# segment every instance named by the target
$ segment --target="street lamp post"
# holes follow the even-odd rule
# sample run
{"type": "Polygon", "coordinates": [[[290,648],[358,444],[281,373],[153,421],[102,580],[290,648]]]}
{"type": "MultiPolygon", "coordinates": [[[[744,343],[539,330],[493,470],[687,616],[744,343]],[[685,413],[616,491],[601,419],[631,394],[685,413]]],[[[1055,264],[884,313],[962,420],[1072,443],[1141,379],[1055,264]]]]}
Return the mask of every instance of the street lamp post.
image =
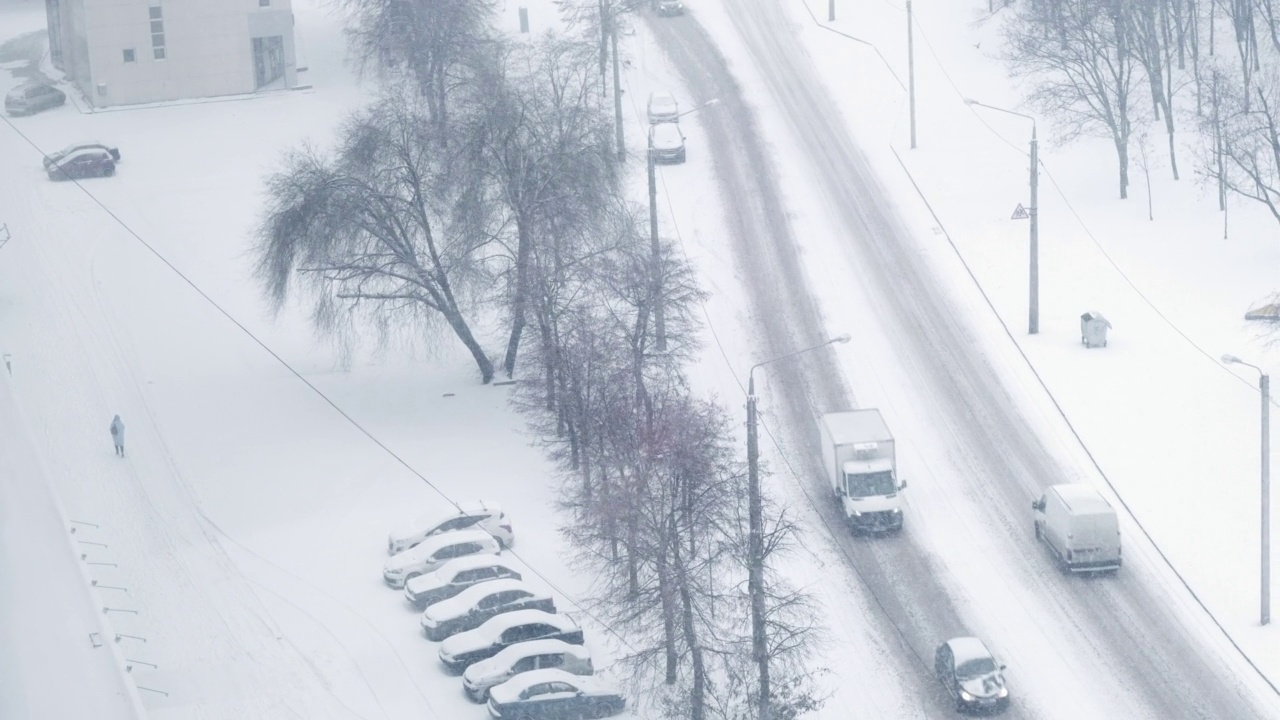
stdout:
{"type": "Polygon", "coordinates": [[[1269,375],[1260,368],[1244,361],[1234,355],[1224,354],[1221,359],[1224,364],[1241,364],[1257,370],[1260,376],[1259,384],[1261,399],[1261,571],[1260,624],[1266,626],[1270,620],[1270,489],[1269,407],[1270,403],[1269,375]]]}
{"type": "Polygon", "coordinates": [[[748,497],[749,506],[748,587],[752,628],[752,656],[758,670],[758,694],[759,720],[771,720],[770,705],[771,692],[769,660],[765,617],[763,513],[758,466],[757,398],[754,387],[754,371],[762,366],[787,359],[837,343],[848,343],[851,335],[845,334],[816,345],[757,363],[749,371],[747,407],[748,497]]]}
{"type": "MultiPolygon", "coordinates": [[[[650,237],[651,247],[651,300],[653,309],[657,351],[664,352],[667,348],[667,344],[662,286],[661,257],[661,246],[658,232],[656,170],[653,131],[657,124],[651,122],[647,138],[647,173],[649,200],[650,237]]],[[[719,98],[708,101],[692,109],[676,115],[674,120],[694,113],[719,102],[719,98]]]]}
{"type": "Polygon", "coordinates": [[[976,100],[965,98],[966,104],[983,107],[992,110],[1025,118],[1032,122],[1032,130],[1030,144],[1030,202],[1027,210],[1030,224],[1029,313],[1029,334],[1037,334],[1039,326],[1038,277],[1038,144],[1035,118],[1029,115],[985,104],[976,100]]]}

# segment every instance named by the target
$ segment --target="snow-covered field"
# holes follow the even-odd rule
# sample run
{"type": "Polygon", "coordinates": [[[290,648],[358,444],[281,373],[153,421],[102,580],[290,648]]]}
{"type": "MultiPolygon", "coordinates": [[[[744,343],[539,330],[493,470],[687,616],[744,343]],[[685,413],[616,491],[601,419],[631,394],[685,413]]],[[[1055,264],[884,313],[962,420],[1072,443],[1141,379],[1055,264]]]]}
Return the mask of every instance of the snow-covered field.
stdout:
{"type": "MultiPolygon", "coordinates": [[[[140,662],[131,673],[150,715],[167,718],[482,717],[438,666],[400,594],[381,585],[385,532],[401,519],[452,498],[494,497],[509,507],[516,524],[516,553],[568,599],[585,588],[564,564],[547,468],[498,387],[480,387],[453,349],[412,343],[344,366],[336,350],[313,341],[300,312],[272,321],[248,275],[250,233],[259,210],[261,179],[281,150],[309,137],[322,143],[343,113],[365,97],[344,63],[339,27],[318,2],[294,5],[315,89],[228,102],[81,114],[70,106],[0,126],[0,217],[14,237],[0,252],[0,351],[12,356],[12,387],[54,490],[72,518],[96,524],[94,557],[114,564],[84,568],[101,585],[128,587],[128,613],[111,613],[113,630],[148,640],[120,648],[140,662]],[[115,142],[125,158],[116,177],[77,185],[45,182],[38,154],[86,136],[115,142]],[[128,459],[111,457],[106,423],[118,412],[129,426],[128,459]]],[[[998,46],[990,30],[970,27],[974,1],[916,6],[919,150],[906,150],[905,97],[872,50],[814,27],[801,3],[787,6],[850,121],[904,205],[918,202],[888,148],[892,141],[942,222],[917,217],[922,245],[959,289],[971,281],[946,261],[953,239],[1012,335],[981,334],[1008,372],[1013,393],[1086,482],[1101,482],[1013,349],[1020,345],[1132,513],[1247,652],[1273,676],[1280,676],[1280,650],[1257,622],[1257,395],[1214,360],[1229,351],[1264,366],[1276,359],[1239,320],[1250,303],[1268,293],[1277,259],[1275,224],[1255,208],[1234,204],[1226,241],[1211,197],[1185,175],[1176,185],[1152,162],[1156,221],[1146,222],[1144,188],[1136,177],[1131,201],[1117,202],[1101,144],[1063,150],[1042,142],[1041,228],[1042,334],[1025,336],[1025,225],[1006,218],[1025,197],[1025,130],[1015,117],[975,115],[960,93],[1017,110],[1017,96],[985,49],[998,46]],[[1078,315],[1094,308],[1116,324],[1108,349],[1085,351],[1078,343],[1078,315]]],[[[712,331],[698,380],[735,412],[741,405],[740,375],[756,358],[742,329],[751,325],[728,253],[710,166],[699,157],[698,116],[687,118],[690,163],[661,169],[661,221],[703,269],[712,331]]],[[[794,559],[794,577],[830,608],[831,637],[822,660],[837,672],[824,718],[872,711],[884,718],[919,714],[886,677],[893,665],[865,607],[848,606],[842,558],[816,544],[794,559]]],[[[900,2],[842,3],[839,28],[874,41],[905,81],[905,42],[900,2]]],[[[628,145],[641,158],[643,100],[650,88],[675,84],[644,30],[628,38],[628,145]]],[[[43,5],[29,2],[0,3],[0,36],[42,25],[43,5]]],[[[20,518],[44,529],[55,555],[44,561],[75,582],[50,511],[20,518]]],[[[118,691],[119,668],[109,663],[57,681],[118,691]]],[[[725,5],[701,0],[690,9],[720,40],[726,37],[725,5]]],[[[62,610],[75,629],[100,624],[87,593],[62,610]]],[[[795,189],[796,226],[820,229],[820,214],[795,189]]],[[[608,656],[605,633],[583,616],[594,652],[608,656]]],[[[969,586],[966,602],[977,608],[992,602],[984,586],[969,586]]],[[[797,506],[804,501],[782,475],[776,490],[797,506]]],[[[839,240],[814,232],[814,258],[839,240]]],[[[841,279],[816,273],[831,300],[841,279]]],[[[535,32],[549,8],[531,3],[535,32]]],[[[0,584],[0,609],[20,607],[0,584]]],[[[1049,632],[1020,626],[1011,620],[1003,632],[1049,632]]],[[[957,312],[989,313],[979,302],[957,312]]]]}

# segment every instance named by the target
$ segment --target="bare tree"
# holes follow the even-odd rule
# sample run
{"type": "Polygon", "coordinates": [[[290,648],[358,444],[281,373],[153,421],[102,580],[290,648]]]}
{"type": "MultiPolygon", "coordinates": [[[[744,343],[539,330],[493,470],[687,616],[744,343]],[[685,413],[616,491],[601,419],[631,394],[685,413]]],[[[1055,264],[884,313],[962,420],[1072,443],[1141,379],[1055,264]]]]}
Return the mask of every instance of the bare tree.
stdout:
{"type": "Polygon", "coordinates": [[[1217,181],[1223,189],[1265,205],[1276,220],[1280,223],[1280,80],[1273,65],[1262,65],[1267,71],[1255,75],[1251,91],[1243,78],[1234,80],[1218,72],[1213,79],[1215,127],[1205,129],[1216,137],[1213,150],[1202,171],[1217,181]]]}
{"type": "Polygon", "coordinates": [[[1034,84],[1028,100],[1057,123],[1064,142],[1086,134],[1099,134],[1112,140],[1118,159],[1120,198],[1127,198],[1129,182],[1129,143],[1134,122],[1141,117],[1130,104],[1135,82],[1141,79],[1134,58],[1127,0],[1042,0],[1021,8],[1006,29],[1007,52],[1006,59],[1012,75],[1031,77],[1034,84]]]}
{"type": "Polygon", "coordinates": [[[494,0],[339,0],[351,17],[346,29],[353,51],[363,67],[373,69],[385,78],[407,80],[426,102],[430,121],[442,127],[447,124],[450,91],[469,78],[468,66],[493,53],[487,50],[491,33],[490,23],[494,7],[494,0]]]}
{"type": "Polygon", "coordinates": [[[447,151],[433,124],[412,108],[389,99],[353,116],[344,126],[338,151],[331,158],[311,148],[291,152],[267,184],[268,207],[259,232],[257,273],[277,310],[296,286],[310,292],[318,328],[329,329],[358,312],[383,323],[396,316],[414,320],[443,320],[471,353],[484,383],[493,380],[493,365],[473,333],[466,314],[474,291],[483,287],[487,274],[477,252],[490,242],[483,183],[466,169],[476,167],[477,159],[447,151]]]}
{"type": "Polygon", "coordinates": [[[585,43],[548,37],[534,45],[518,44],[507,47],[506,57],[498,71],[486,77],[480,97],[485,99],[475,136],[490,177],[499,191],[515,234],[508,285],[512,320],[503,367],[509,377],[513,375],[536,276],[534,266],[539,248],[561,248],[564,237],[582,237],[597,226],[602,211],[614,197],[616,180],[609,157],[609,118],[600,111],[597,88],[592,77],[592,48],[585,43]]]}

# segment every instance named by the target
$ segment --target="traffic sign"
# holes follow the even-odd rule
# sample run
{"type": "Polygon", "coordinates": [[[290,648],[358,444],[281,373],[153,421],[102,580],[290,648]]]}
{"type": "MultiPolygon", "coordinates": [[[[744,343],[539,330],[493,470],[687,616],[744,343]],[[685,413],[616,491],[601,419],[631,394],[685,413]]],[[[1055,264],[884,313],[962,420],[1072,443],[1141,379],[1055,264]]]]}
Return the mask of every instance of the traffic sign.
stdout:
{"type": "Polygon", "coordinates": [[[1029,214],[1023,206],[1022,204],[1018,204],[1013,213],[1011,219],[1025,219],[1029,218],[1029,214]]]}

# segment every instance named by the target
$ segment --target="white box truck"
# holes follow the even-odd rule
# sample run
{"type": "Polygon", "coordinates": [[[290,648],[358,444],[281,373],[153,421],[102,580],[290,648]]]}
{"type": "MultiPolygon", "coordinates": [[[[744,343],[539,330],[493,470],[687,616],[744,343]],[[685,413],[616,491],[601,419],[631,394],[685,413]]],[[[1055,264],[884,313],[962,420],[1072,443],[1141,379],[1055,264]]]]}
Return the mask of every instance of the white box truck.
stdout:
{"type": "Polygon", "coordinates": [[[888,532],[902,529],[903,518],[899,493],[907,484],[897,478],[894,439],[878,409],[862,409],[822,415],[818,420],[825,468],[837,502],[850,527],[856,532],[888,532]]]}
{"type": "Polygon", "coordinates": [[[1062,567],[1072,572],[1116,571],[1121,567],[1121,541],[1116,512],[1094,488],[1084,484],[1072,483],[1049,486],[1040,499],[1033,502],[1035,537],[1047,545],[1062,567]]]}

